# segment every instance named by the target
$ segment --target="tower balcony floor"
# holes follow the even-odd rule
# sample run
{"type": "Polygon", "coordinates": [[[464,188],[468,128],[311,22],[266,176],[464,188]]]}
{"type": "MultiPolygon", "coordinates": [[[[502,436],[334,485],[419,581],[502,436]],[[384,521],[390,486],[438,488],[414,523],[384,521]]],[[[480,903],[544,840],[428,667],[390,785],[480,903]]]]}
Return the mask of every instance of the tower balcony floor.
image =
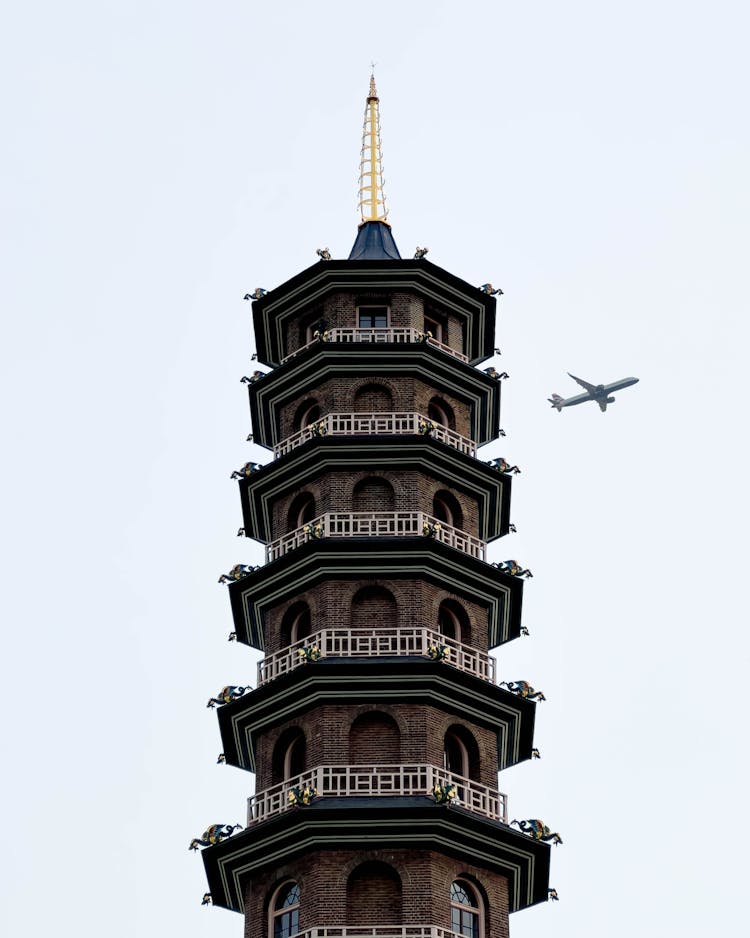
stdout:
{"type": "Polygon", "coordinates": [[[320,927],[309,929],[291,936],[289,938],[465,938],[459,934],[435,925],[408,925],[386,925],[334,926],[320,927]]]}
{"type": "Polygon", "coordinates": [[[273,449],[275,459],[285,455],[297,447],[314,438],[323,436],[422,435],[430,435],[441,442],[469,456],[476,457],[477,446],[474,441],[444,426],[417,412],[372,412],[370,413],[335,413],[329,414],[275,445],[273,449]]]}
{"type": "Polygon", "coordinates": [[[301,314],[323,303],[328,296],[342,292],[359,294],[370,291],[404,291],[426,299],[459,319],[463,336],[463,349],[473,362],[483,361],[493,353],[497,299],[424,258],[423,259],[377,260],[360,259],[356,260],[334,259],[323,263],[317,262],[252,303],[254,326],[259,360],[272,365],[278,363],[287,350],[289,333],[299,321],[301,314]]]}
{"type": "Polygon", "coordinates": [[[496,660],[487,653],[448,637],[433,629],[425,627],[394,627],[370,629],[328,628],[317,631],[268,656],[258,663],[258,687],[309,662],[306,649],[315,649],[318,657],[335,657],[422,656],[442,660],[447,664],[491,683],[496,681],[496,660]],[[442,646],[448,654],[438,650],[442,646]]]}
{"type": "Polygon", "coordinates": [[[300,355],[247,384],[254,442],[270,448],[281,441],[282,415],[289,404],[317,396],[322,385],[330,381],[349,384],[365,376],[376,381],[380,379],[390,380],[397,375],[400,380],[420,382],[437,392],[447,393],[456,405],[466,408],[470,422],[464,432],[480,446],[497,437],[500,420],[502,381],[468,363],[448,355],[426,343],[395,343],[387,344],[318,342],[300,355]]]}
{"type": "Polygon", "coordinates": [[[281,364],[285,363],[310,347],[324,342],[329,343],[347,343],[406,344],[426,343],[454,357],[463,362],[469,362],[468,356],[446,344],[415,328],[405,327],[377,328],[330,328],[321,334],[320,338],[314,338],[306,344],[283,358],[281,364]]]}
{"type": "MultiPolygon", "coordinates": [[[[203,861],[214,905],[241,912],[247,888],[254,878],[318,851],[365,853],[396,850],[433,851],[505,877],[508,883],[508,909],[511,913],[548,900],[550,845],[520,833],[501,821],[488,818],[458,806],[438,805],[422,795],[394,797],[336,797],[316,799],[309,807],[277,815],[202,851],[203,861]]],[[[384,926],[376,933],[363,926],[363,930],[339,928],[309,934],[342,938],[447,938],[449,931],[430,932],[403,933],[400,926],[384,926]]]]}
{"type": "Polygon", "coordinates": [[[487,563],[451,548],[436,538],[421,536],[416,537],[373,537],[349,538],[325,537],[309,540],[290,553],[283,563],[264,564],[242,578],[230,583],[228,588],[237,640],[263,650],[265,646],[263,631],[264,617],[268,611],[286,599],[310,589],[327,580],[360,581],[363,577],[400,580],[417,578],[484,606],[488,615],[487,645],[491,648],[520,636],[524,580],[500,570],[487,563]]]}
{"type": "MultiPolygon", "coordinates": [[[[532,757],[536,702],[522,698],[506,689],[436,661],[417,656],[373,658],[326,657],[282,675],[231,702],[218,706],[217,715],[226,764],[255,772],[258,742],[265,734],[302,717],[318,707],[409,705],[422,705],[453,717],[459,714],[466,720],[490,731],[497,739],[497,770],[501,770],[532,757]]],[[[332,763],[344,758],[343,754],[324,759],[332,763]]],[[[483,781],[491,785],[495,778],[488,776],[483,781]]],[[[415,755],[414,759],[427,759],[431,757],[415,755]]]]}
{"type": "Polygon", "coordinates": [[[290,493],[316,487],[322,493],[328,490],[332,500],[320,503],[319,511],[345,511],[357,508],[433,511],[428,483],[421,495],[387,504],[356,505],[343,498],[349,476],[393,474],[396,479],[405,473],[438,483],[465,501],[476,521],[465,525],[472,535],[489,542],[508,533],[510,526],[510,506],[513,475],[465,451],[473,442],[440,426],[428,434],[419,432],[420,414],[404,413],[364,414],[332,413],[285,442],[292,444],[282,457],[243,473],[238,483],[242,508],[243,532],[246,537],[266,542],[282,535],[286,529],[278,526],[284,518],[278,504],[290,493]],[[334,433],[317,433],[322,423],[334,428],[334,433]]]}
{"type": "Polygon", "coordinates": [[[430,537],[482,561],[486,560],[486,542],[423,512],[417,511],[392,511],[388,512],[327,512],[291,532],[269,543],[266,548],[266,558],[268,562],[274,561],[308,541],[325,537],[340,538],[387,537],[412,537],[421,536],[430,537]]]}
{"type": "Polygon", "coordinates": [[[248,798],[247,826],[264,821],[283,812],[296,810],[295,790],[314,789],[317,798],[334,797],[363,797],[424,796],[434,801],[433,793],[439,788],[444,789],[452,785],[456,785],[456,795],[451,802],[490,819],[508,823],[507,795],[480,783],[429,764],[389,765],[366,765],[318,766],[258,793],[248,798]]]}

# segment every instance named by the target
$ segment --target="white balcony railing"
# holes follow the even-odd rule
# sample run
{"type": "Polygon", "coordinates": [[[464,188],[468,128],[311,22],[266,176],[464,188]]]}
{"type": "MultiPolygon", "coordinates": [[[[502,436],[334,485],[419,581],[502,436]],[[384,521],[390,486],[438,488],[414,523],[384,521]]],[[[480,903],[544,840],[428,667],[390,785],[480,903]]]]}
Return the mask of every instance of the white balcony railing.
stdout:
{"type": "Polygon", "coordinates": [[[324,417],[274,446],[274,458],[285,455],[300,445],[317,436],[390,435],[416,435],[424,432],[419,427],[427,425],[431,427],[429,435],[463,453],[475,457],[477,447],[473,441],[450,429],[441,425],[418,413],[403,412],[389,413],[333,413],[324,417]]]}
{"type": "Polygon", "coordinates": [[[463,938],[456,933],[434,925],[381,925],[365,926],[329,926],[314,928],[298,933],[290,938],[463,938]]]}
{"type": "Polygon", "coordinates": [[[429,656],[430,646],[446,646],[449,651],[448,657],[443,660],[448,664],[494,684],[496,664],[495,659],[486,653],[425,627],[376,627],[371,629],[327,628],[316,632],[266,657],[258,663],[258,685],[266,683],[306,663],[306,658],[299,653],[305,648],[316,647],[321,657],[429,656]]]}
{"type": "Polygon", "coordinates": [[[434,766],[433,765],[374,765],[318,766],[248,798],[247,825],[262,821],[293,808],[289,795],[292,789],[310,787],[315,789],[319,797],[343,797],[430,796],[436,785],[456,784],[459,798],[453,803],[489,818],[507,823],[507,795],[489,787],[434,766]]]}
{"type": "Polygon", "coordinates": [[[462,353],[414,328],[408,327],[376,328],[339,327],[326,330],[324,339],[315,338],[283,358],[282,364],[311,346],[328,342],[335,343],[359,343],[408,344],[427,343],[464,362],[468,362],[468,357],[462,353]]]}
{"type": "Polygon", "coordinates": [[[314,928],[298,933],[290,938],[463,938],[456,933],[434,925],[380,925],[368,926],[329,926],[314,928]]]}
{"type": "Polygon", "coordinates": [[[431,537],[481,560],[486,558],[486,542],[420,511],[386,512],[327,512],[289,533],[269,543],[266,547],[266,560],[271,562],[312,539],[324,537],[349,538],[379,536],[391,537],[395,536],[412,537],[425,535],[428,530],[432,531],[431,537]]]}

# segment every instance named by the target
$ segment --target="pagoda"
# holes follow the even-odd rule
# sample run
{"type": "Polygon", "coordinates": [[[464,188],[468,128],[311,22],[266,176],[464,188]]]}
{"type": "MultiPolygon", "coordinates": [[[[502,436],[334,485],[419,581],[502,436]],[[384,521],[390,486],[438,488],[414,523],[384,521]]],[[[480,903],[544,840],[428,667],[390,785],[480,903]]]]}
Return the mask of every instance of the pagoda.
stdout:
{"type": "Polygon", "coordinates": [[[549,842],[556,837],[533,820],[511,827],[507,796],[498,789],[498,772],[532,757],[536,701],[526,683],[500,686],[490,650],[520,636],[524,580],[516,563],[489,564],[486,544],[509,533],[512,472],[504,460],[481,461],[476,449],[498,438],[501,383],[494,368],[477,368],[495,352],[496,292],[488,284],[479,289],[427,260],[421,248],[412,259],[401,258],[387,216],[383,190],[379,100],[372,77],[366,103],[360,178],[361,223],[348,259],[334,259],[323,249],[318,262],[269,292],[257,290],[252,305],[258,362],[270,368],[247,379],[254,441],[273,453],[267,465],[249,464],[238,472],[244,534],[265,544],[265,565],[236,567],[226,576],[237,642],[262,650],[255,689],[226,688],[216,701],[225,762],[255,775],[255,792],[248,800],[246,827],[238,833],[216,825],[202,854],[213,904],[244,914],[246,938],[447,938],[499,938],[508,934],[508,914],[548,899],[549,842]]]}

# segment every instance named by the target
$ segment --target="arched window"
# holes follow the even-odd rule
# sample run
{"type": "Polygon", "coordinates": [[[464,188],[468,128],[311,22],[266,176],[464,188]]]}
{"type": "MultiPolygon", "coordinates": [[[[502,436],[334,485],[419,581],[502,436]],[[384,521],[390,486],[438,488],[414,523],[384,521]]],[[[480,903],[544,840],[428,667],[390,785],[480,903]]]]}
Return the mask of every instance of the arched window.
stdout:
{"type": "Polygon", "coordinates": [[[293,604],[285,613],[282,619],[280,630],[282,648],[290,645],[310,635],[311,631],[311,615],[309,605],[305,602],[299,602],[293,604]]]}
{"type": "Polygon", "coordinates": [[[456,732],[450,731],[445,735],[444,746],[444,757],[445,767],[450,773],[464,777],[468,777],[469,771],[469,758],[468,749],[465,743],[456,732]]]}
{"type": "Polygon", "coordinates": [[[448,403],[441,398],[437,397],[433,397],[430,401],[428,407],[428,415],[429,419],[451,429],[455,429],[455,417],[454,412],[448,403]]]}
{"type": "Polygon", "coordinates": [[[438,628],[441,634],[448,638],[452,638],[466,644],[471,644],[471,634],[470,623],[466,612],[460,604],[453,600],[444,600],[440,605],[438,612],[438,628]]]}
{"type": "Polygon", "coordinates": [[[456,497],[451,493],[445,490],[436,492],[433,498],[433,514],[439,521],[457,528],[463,528],[463,515],[461,506],[456,497]]]}
{"type": "Polygon", "coordinates": [[[479,748],[472,734],[464,726],[456,724],[450,727],[445,734],[444,741],[444,766],[449,773],[478,781],[481,777],[480,773],[481,769],[480,762],[479,748]]]}
{"type": "Polygon", "coordinates": [[[353,721],[349,734],[349,762],[353,765],[367,765],[371,764],[394,765],[400,763],[400,730],[395,720],[386,713],[374,711],[362,714],[353,721]]]}
{"type": "Polygon", "coordinates": [[[462,880],[456,880],[450,886],[451,931],[466,938],[482,938],[483,926],[483,912],[479,897],[474,889],[466,882],[462,880]]]}
{"type": "Polygon", "coordinates": [[[369,383],[360,387],[355,393],[352,404],[353,412],[360,413],[374,412],[381,413],[388,413],[394,411],[393,397],[389,387],[376,383],[369,383]]]}
{"type": "Polygon", "coordinates": [[[394,868],[384,862],[370,861],[359,865],[350,875],[347,882],[347,916],[346,921],[348,925],[400,925],[402,921],[402,886],[400,876],[394,868]]]}
{"type": "Polygon", "coordinates": [[[383,587],[375,586],[366,586],[359,590],[352,599],[351,614],[351,628],[355,629],[394,628],[398,623],[396,600],[390,592],[383,587]]]}
{"type": "Polygon", "coordinates": [[[293,727],[282,733],[273,750],[272,761],[272,780],[275,785],[304,773],[306,766],[306,742],[304,732],[298,727],[293,727]]]}
{"type": "Polygon", "coordinates": [[[288,511],[287,520],[287,531],[292,531],[302,526],[315,518],[316,512],[315,498],[310,492],[301,492],[293,499],[288,511]]]}
{"type": "Polygon", "coordinates": [[[288,938],[299,933],[300,888],[298,884],[292,880],[284,883],[276,890],[270,905],[270,920],[269,938],[288,938]]]}
{"type": "Polygon", "coordinates": [[[293,425],[295,431],[299,431],[321,418],[321,409],[319,403],[313,398],[308,398],[302,402],[296,410],[293,425]]]}
{"type": "Polygon", "coordinates": [[[387,480],[379,477],[368,477],[361,480],[355,485],[352,496],[353,511],[394,511],[395,499],[393,488],[387,480]]]}

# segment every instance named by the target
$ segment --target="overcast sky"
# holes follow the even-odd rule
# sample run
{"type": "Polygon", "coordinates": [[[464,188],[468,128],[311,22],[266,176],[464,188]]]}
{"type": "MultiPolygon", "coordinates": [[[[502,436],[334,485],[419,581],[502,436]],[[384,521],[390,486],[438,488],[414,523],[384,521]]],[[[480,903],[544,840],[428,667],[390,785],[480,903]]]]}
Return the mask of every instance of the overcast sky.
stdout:
{"type": "Polygon", "coordinates": [[[224,684],[255,682],[256,653],[225,640],[232,626],[226,590],[215,582],[234,562],[259,562],[261,546],[234,537],[242,518],[232,468],[270,455],[244,440],[251,427],[241,376],[253,367],[248,290],[274,287],[315,261],[317,246],[345,258],[354,239],[360,132],[371,59],[376,60],[390,219],[403,256],[426,243],[431,260],[475,285],[489,280],[504,289],[498,325],[507,438],[480,451],[521,465],[511,512],[519,532],[491,545],[490,560],[516,558],[534,571],[523,601],[529,636],[500,651],[500,678],[529,680],[548,696],[537,712],[541,759],[501,774],[513,817],[541,817],[565,838],[553,852],[552,879],[562,899],[512,916],[511,938],[658,938],[731,932],[746,918],[747,676],[747,278],[749,195],[747,6],[738,0],[398,3],[105,2],[27,2],[5,7],[0,30],[3,129],[2,176],[4,699],[2,801],[5,818],[0,929],[5,936],[240,938],[241,917],[199,905],[206,880],[188,841],[212,822],[243,822],[252,776],[214,763],[222,745],[206,699],[224,684]],[[639,376],[604,414],[590,404],[556,414],[545,398],[577,392],[566,370],[597,383],[639,376]]]}

